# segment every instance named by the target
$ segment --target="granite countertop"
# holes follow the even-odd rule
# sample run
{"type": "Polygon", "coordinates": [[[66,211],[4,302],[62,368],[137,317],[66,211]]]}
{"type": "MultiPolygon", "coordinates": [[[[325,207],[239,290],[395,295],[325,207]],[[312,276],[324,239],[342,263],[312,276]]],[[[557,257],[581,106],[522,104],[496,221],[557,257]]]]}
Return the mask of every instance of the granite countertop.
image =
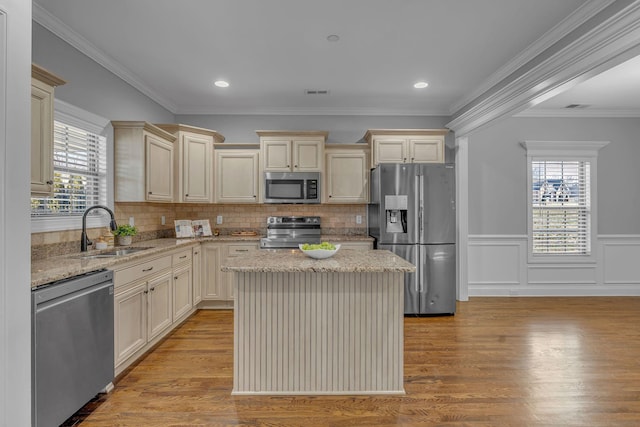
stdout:
{"type": "MultiPolygon", "coordinates": [[[[132,261],[152,255],[193,246],[201,243],[216,242],[258,242],[262,236],[239,236],[225,235],[187,239],[165,238],[138,242],[127,247],[143,247],[147,249],[127,255],[107,258],[80,258],[86,255],[98,254],[102,251],[93,250],[83,253],[79,252],[72,254],[57,256],[31,262],[31,287],[34,288],[49,283],[93,271],[111,268],[116,265],[132,261]]],[[[322,239],[329,241],[372,241],[373,239],[367,236],[323,235],[322,239]]]]}
{"type": "Polygon", "coordinates": [[[415,266],[402,258],[386,250],[359,250],[347,249],[339,250],[333,257],[320,260],[312,259],[296,249],[264,249],[246,255],[242,257],[230,257],[222,261],[221,270],[229,272],[361,272],[365,273],[386,272],[415,272],[415,266]]]}

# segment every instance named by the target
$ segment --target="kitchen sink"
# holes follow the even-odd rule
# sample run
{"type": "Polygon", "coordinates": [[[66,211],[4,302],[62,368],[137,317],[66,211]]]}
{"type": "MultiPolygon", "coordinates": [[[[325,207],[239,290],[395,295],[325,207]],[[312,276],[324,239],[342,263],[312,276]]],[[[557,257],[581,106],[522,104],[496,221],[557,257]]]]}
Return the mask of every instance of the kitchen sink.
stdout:
{"type": "Polygon", "coordinates": [[[70,258],[83,259],[112,258],[122,256],[129,255],[138,252],[146,250],[151,249],[151,247],[133,247],[129,248],[117,249],[105,251],[98,253],[89,253],[71,256],[73,257],[70,258]]]}

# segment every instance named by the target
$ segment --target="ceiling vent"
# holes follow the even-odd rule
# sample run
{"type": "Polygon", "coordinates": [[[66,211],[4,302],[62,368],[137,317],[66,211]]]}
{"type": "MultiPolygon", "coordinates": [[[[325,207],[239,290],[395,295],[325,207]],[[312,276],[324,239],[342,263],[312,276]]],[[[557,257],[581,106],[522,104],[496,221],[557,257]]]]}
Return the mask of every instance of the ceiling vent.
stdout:
{"type": "Polygon", "coordinates": [[[590,107],[588,106],[590,105],[582,104],[570,104],[566,106],[563,108],[570,109],[582,109],[590,107]]]}
{"type": "Polygon", "coordinates": [[[308,95],[327,95],[329,94],[329,90],[308,89],[307,89],[305,89],[305,94],[308,95]]]}

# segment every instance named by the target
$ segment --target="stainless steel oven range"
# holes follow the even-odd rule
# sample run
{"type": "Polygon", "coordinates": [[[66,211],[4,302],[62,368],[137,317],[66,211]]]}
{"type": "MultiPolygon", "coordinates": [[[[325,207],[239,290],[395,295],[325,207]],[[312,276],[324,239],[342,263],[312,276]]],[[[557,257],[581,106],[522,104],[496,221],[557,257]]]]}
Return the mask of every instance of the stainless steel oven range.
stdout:
{"type": "Polygon", "coordinates": [[[299,244],[306,243],[320,243],[321,233],[321,222],[320,217],[315,216],[307,217],[284,216],[280,217],[267,217],[267,237],[261,239],[260,243],[260,247],[265,249],[270,248],[297,248],[299,244]]]}

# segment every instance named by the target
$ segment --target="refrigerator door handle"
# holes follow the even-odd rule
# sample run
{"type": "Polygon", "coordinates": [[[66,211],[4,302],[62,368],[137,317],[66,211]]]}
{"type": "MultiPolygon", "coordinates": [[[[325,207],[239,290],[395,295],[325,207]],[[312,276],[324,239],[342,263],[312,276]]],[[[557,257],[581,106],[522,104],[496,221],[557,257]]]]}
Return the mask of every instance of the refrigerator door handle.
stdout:
{"type": "Polygon", "coordinates": [[[417,231],[417,236],[416,243],[421,243],[421,239],[423,222],[423,208],[421,196],[422,187],[421,186],[423,182],[422,179],[423,177],[420,175],[415,175],[415,187],[416,191],[414,193],[415,201],[415,205],[418,209],[417,216],[418,214],[417,231]]]}
{"type": "Polygon", "coordinates": [[[426,266],[427,250],[421,245],[419,245],[419,265],[417,269],[418,278],[419,286],[418,290],[421,294],[426,289],[424,283],[426,279],[423,275],[423,270],[426,266]]]}

